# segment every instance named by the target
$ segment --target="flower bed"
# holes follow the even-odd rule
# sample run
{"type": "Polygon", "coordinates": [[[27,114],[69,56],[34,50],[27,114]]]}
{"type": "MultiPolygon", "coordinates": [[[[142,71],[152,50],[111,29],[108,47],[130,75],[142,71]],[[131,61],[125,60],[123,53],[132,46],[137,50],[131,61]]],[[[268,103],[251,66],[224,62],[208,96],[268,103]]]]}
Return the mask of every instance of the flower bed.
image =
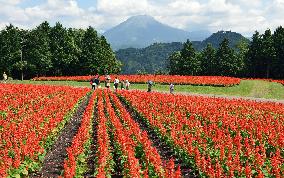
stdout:
{"type": "Polygon", "coordinates": [[[73,178],[76,174],[76,165],[78,158],[80,154],[84,153],[84,146],[86,143],[90,138],[91,121],[92,121],[94,108],[94,101],[96,96],[94,92],[90,99],[90,101],[83,115],[80,128],[75,136],[72,141],[72,145],[66,149],[67,151],[68,158],[64,160],[64,177],[69,178],[73,178]]]}
{"type": "MultiPolygon", "coordinates": [[[[212,76],[189,76],[169,75],[112,75],[110,76],[112,81],[117,77],[121,80],[127,80],[131,83],[147,83],[148,80],[151,80],[156,83],[167,84],[173,83],[174,84],[178,84],[185,85],[183,84],[198,85],[202,85],[223,86],[231,86],[240,84],[241,79],[232,77],[212,76]]],[[[68,77],[41,77],[35,78],[32,80],[41,81],[90,81],[93,76],[70,76],[68,77]]],[[[101,75],[100,80],[104,81],[105,77],[101,75]]]]}
{"type": "Polygon", "coordinates": [[[0,175],[5,176],[8,174],[15,176],[17,175],[24,176],[38,167],[38,163],[42,161],[41,155],[44,154],[46,146],[50,140],[46,140],[51,134],[54,135],[57,127],[66,117],[73,110],[79,99],[86,95],[89,90],[87,89],[81,89],[75,90],[70,87],[64,87],[24,85],[4,84],[0,84],[0,142],[0,175]]]}
{"type": "Polygon", "coordinates": [[[265,103],[242,100],[231,100],[219,98],[212,98],[188,96],[176,95],[168,95],[156,93],[150,93],[136,91],[131,92],[119,91],[120,95],[126,98],[129,102],[153,128],[163,138],[183,156],[194,164],[199,171],[200,175],[212,177],[274,177],[284,177],[284,161],[283,157],[284,141],[284,105],[277,103],[265,103]]]}

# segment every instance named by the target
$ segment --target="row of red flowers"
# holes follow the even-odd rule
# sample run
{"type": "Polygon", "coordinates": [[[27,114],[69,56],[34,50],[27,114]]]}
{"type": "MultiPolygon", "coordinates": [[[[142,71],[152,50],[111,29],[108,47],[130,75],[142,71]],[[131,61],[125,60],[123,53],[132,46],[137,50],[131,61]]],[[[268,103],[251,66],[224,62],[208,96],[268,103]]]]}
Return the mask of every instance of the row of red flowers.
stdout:
{"type": "Polygon", "coordinates": [[[284,85],[284,80],[272,80],[272,82],[280,83],[280,84],[284,85]]]}
{"type": "Polygon", "coordinates": [[[97,159],[97,170],[94,172],[97,173],[96,177],[99,178],[109,177],[111,173],[112,168],[111,163],[112,159],[113,159],[110,148],[110,137],[108,134],[107,119],[104,112],[104,105],[103,101],[102,90],[99,90],[98,100],[97,107],[97,119],[98,123],[97,128],[97,155],[96,153],[97,159]]]}
{"type": "Polygon", "coordinates": [[[179,165],[177,171],[174,170],[174,164],[172,160],[170,160],[168,164],[164,166],[161,157],[158,152],[156,148],[152,146],[152,143],[148,137],[146,130],[142,132],[140,128],[139,127],[138,123],[133,120],[129,113],[119,100],[115,94],[108,92],[111,97],[115,107],[116,107],[121,119],[123,124],[129,130],[124,130],[127,131],[135,137],[134,141],[137,140],[136,144],[139,143],[141,144],[145,153],[145,156],[146,164],[154,167],[154,171],[158,174],[159,177],[180,178],[181,176],[180,168],[179,165]],[[171,165],[173,166],[168,167],[167,165],[171,165]]]}
{"type": "Polygon", "coordinates": [[[284,105],[275,103],[261,103],[243,100],[230,100],[218,98],[195,97],[191,96],[173,95],[168,95],[156,93],[150,93],[136,91],[132,92],[121,91],[120,94],[128,100],[148,121],[152,127],[158,129],[161,136],[168,138],[177,150],[182,150],[190,157],[194,157],[194,163],[199,170],[201,175],[205,174],[210,177],[251,177],[255,176],[260,177],[267,177],[271,176],[280,177],[284,177],[284,172],[283,168],[284,164],[283,158],[284,138],[284,105]]]}
{"type": "Polygon", "coordinates": [[[72,144],[71,146],[66,149],[68,158],[64,160],[64,177],[69,178],[73,178],[76,174],[76,163],[78,155],[80,155],[84,150],[84,145],[90,137],[90,133],[89,132],[91,128],[91,121],[93,117],[94,107],[94,101],[96,96],[94,92],[91,97],[88,105],[83,115],[82,122],[81,120],[81,125],[77,133],[73,139],[72,144]]]}
{"type": "Polygon", "coordinates": [[[40,161],[38,156],[44,154],[45,145],[48,137],[51,133],[55,134],[57,127],[66,117],[75,106],[80,98],[82,98],[90,90],[86,89],[81,89],[75,90],[70,87],[63,87],[25,85],[3,84],[0,87],[0,175],[5,177],[9,174],[24,175],[28,174],[32,166],[31,162],[39,163],[40,161]],[[17,171],[16,169],[22,169],[17,171]]]}
{"type": "MultiPolygon", "coordinates": [[[[97,122],[97,146],[95,165],[96,169],[93,176],[100,177],[110,177],[113,172],[113,161],[112,152],[118,152],[115,154],[119,155],[119,160],[122,160],[123,170],[122,172],[125,177],[147,177],[154,174],[160,177],[179,178],[181,177],[180,167],[175,171],[175,166],[173,160],[171,160],[166,164],[163,163],[158,152],[149,139],[146,132],[141,131],[138,124],[132,119],[130,115],[122,105],[116,95],[115,95],[108,90],[97,90],[97,117],[95,118],[97,122]],[[145,158],[137,158],[137,148],[138,144],[143,145],[143,149],[145,153],[145,158]],[[109,132],[112,132],[113,136],[114,146],[117,142],[118,147],[114,148],[110,145],[110,139],[109,132]],[[146,161],[146,168],[142,168],[141,161],[146,161]],[[151,165],[155,173],[149,171],[151,165]],[[106,112],[108,117],[106,117],[105,112],[106,112]]],[[[84,152],[84,145],[90,137],[88,130],[91,129],[90,121],[92,116],[94,106],[93,101],[93,97],[84,114],[81,126],[78,131],[77,135],[75,136],[71,146],[67,148],[68,157],[64,163],[64,177],[69,178],[79,176],[77,169],[78,156],[84,152]]]]}
{"type": "Polygon", "coordinates": [[[117,152],[118,150],[122,151],[120,156],[123,161],[123,172],[122,172],[125,177],[129,177],[138,178],[140,177],[140,172],[141,168],[139,162],[139,161],[135,156],[135,144],[131,137],[131,132],[126,130],[123,126],[116,114],[110,102],[109,96],[107,95],[106,94],[105,99],[106,110],[108,114],[108,118],[110,122],[113,127],[112,130],[114,136],[114,140],[119,146],[119,148],[115,148],[117,152]]]}
{"type": "MultiPolygon", "coordinates": [[[[229,86],[236,85],[240,84],[241,79],[232,77],[212,76],[190,76],[170,75],[112,75],[110,76],[112,81],[117,77],[121,80],[127,80],[132,83],[147,83],[148,79],[156,83],[171,84],[169,83],[178,84],[183,84],[200,85],[204,85],[225,86],[229,86]]],[[[90,81],[93,76],[66,76],[64,77],[39,77],[33,78],[33,80],[40,81],[90,81]]],[[[101,75],[100,80],[104,81],[106,77],[102,76],[101,75]]]]}

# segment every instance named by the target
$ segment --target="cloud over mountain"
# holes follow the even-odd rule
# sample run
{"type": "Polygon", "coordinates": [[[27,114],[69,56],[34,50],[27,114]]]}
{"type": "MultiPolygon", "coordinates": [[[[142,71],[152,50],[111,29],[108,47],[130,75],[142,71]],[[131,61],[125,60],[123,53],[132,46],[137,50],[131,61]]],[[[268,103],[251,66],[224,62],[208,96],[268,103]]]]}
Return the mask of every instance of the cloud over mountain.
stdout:
{"type": "Polygon", "coordinates": [[[5,26],[6,24],[11,23],[24,28],[31,28],[38,24],[44,20],[50,21],[52,23],[59,21],[67,26],[85,28],[90,25],[102,32],[107,30],[117,25],[132,16],[142,14],[147,14],[167,25],[189,31],[193,31],[203,29],[207,29],[213,32],[219,30],[228,30],[237,31],[247,36],[252,34],[256,29],[262,32],[268,28],[272,29],[284,24],[284,0],[253,0],[249,1],[245,0],[138,0],[83,0],[0,0],[0,28],[5,26]]]}

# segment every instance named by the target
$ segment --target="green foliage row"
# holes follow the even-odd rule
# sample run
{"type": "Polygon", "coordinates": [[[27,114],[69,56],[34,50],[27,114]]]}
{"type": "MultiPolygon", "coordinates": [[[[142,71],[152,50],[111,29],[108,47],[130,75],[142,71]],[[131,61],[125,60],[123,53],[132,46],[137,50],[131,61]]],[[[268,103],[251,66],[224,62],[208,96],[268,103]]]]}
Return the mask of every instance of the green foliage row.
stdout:
{"type": "Polygon", "coordinates": [[[4,73],[4,71],[15,78],[20,78],[21,74],[25,78],[30,78],[36,76],[59,76],[82,75],[112,73],[119,73],[121,64],[116,60],[115,55],[105,37],[99,35],[93,27],[89,27],[85,30],[81,29],[65,28],[58,21],[53,28],[45,21],[35,28],[30,30],[23,30],[16,27],[11,24],[0,32],[0,72],[4,73]]]}
{"type": "Polygon", "coordinates": [[[200,52],[195,51],[193,44],[189,41],[185,42],[182,50],[178,52],[173,53],[169,58],[169,64],[168,66],[170,74],[189,75],[208,75],[219,76],[217,75],[224,76],[238,76],[242,75],[245,69],[244,59],[241,55],[243,51],[242,51],[241,47],[247,48],[245,45],[249,45],[245,42],[241,42],[238,46],[239,52],[235,52],[234,49],[229,47],[229,40],[225,38],[220,44],[218,49],[216,51],[211,44],[208,44],[205,49],[200,52]]]}
{"type": "Polygon", "coordinates": [[[246,57],[249,71],[249,75],[255,78],[284,78],[284,28],[281,26],[275,30],[273,35],[269,29],[264,32],[264,34],[260,34],[260,33],[256,31],[252,39],[248,52],[246,53],[246,57]]]}
{"type": "Polygon", "coordinates": [[[188,41],[185,43],[181,51],[175,52],[168,58],[169,63],[168,68],[170,74],[191,75],[235,76],[238,77],[267,78],[284,78],[284,28],[280,26],[275,31],[273,35],[268,28],[262,36],[256,31],[254,35],[251,44],[244,40],[243,40],[238,43],[235,49],[230,47],[229,41],[226,37],[219,45],[217,50],[208,42],[207,47],[200,52],[196,51],[192,42],[188,41]]]}
{"type": "MultiPolygon", "coordinates": [[[[167,68],[168,62],[167,58],[174,52],[179,51],[183,48],[183,42],[173,42],[171,43],[155,43],[145,48],[138,49],[134,48],[121,49],[116,51],[116,55],[117,59],[123,63],[122,70],[122,74],[132,74],[136,73],[141,74],[166,74],[169,72],[167,68]]],[[[213,48],[217,49],[225,37],[229,40],[229,47],[236,49],[237,44],[241,41],[249,43],[249,40],[244,37],[240,34],[235,32],[227,31],[219,31],[214,33],[206,39],[202,41],[191,41],[195,50],[200,51],[206,48],[207,44],[210,43],[212,44],[213,48]]]]}

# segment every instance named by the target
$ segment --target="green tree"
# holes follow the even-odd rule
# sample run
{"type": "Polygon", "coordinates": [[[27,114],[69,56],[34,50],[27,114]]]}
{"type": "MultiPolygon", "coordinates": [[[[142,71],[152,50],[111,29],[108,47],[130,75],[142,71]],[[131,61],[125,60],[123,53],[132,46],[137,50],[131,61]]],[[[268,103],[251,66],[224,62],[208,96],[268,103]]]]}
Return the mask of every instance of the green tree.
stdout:
{"type": "Polygon", "coordinates": [[[121,68],[121,62],[117,60],[114,53],[111,48],[110,44],[109,44],[104,36],[101,36],[100,40],[99,57],[99,63],[100,63],[98,71],[99,74],[119,73],[121,68]]]}
{"type": "Polygon", "coordinates": [[[276,57],[275,64],[271,70],[273,77],[278,78],[284,78],[284,28],[281,26],[275,30],[275,31],[273,35],[274,45],[274,47],[276,51],[276,57]]]}
{"type": "Polygon", "coordinates": [[[236,45],[237,53],[236,55],[237,59],[236,57],[238,68],[238,76],[246,76],[247,78],[248,68],[246,66],[246,60],[248,56],[249,46],[249,42],[248,44],[247,40],[242,40],[236,45]]]}
{"type": "Polygon", "coordinates": [[[216,53],[217,65],[217,71],[218,71],[217,75],[226,76],[236,76],[238,72],[238,62],[233,49],[229,47],[229,43],[228,39],[225,38],[220,44],[220,45],[216,53]]]}
{"type": "Polygon", "coordinates": [[[20,60],[22,61],[17,61],[17,62],[13,64],[13,67],[18,70],[21,71],[21,80],[25,79],[24,78],[24,69],[25,71],[28,67],[28,64],[26,60],[20,60]]]}
{"type": "Polygon", "coordinates": [[[206,47],[202,52],[202,60],[201,64],[202,70],[204,75],[216,75],[217,73],[217,68],[216,55],[216,51],[210,43],[208,43],[206,47]]]}
{"type": "Polygon", "coordinates": [[[181,54],[178,50],[178,52],[175,52],[170,55],[168,59],[169,63],[168,61],[168,65],[167,67],[169,71],[169,74],[173,75],[180,74],[181,74],[180,72],[180,68],[182,65],[182,61],[181,54]]]}
{"type": "Polygon", "coordinates": [[[68,34],[67,30],[58,21],[52,29],[51,27],[50,40],[51,38],[50,44],[50,48],[52,55],[53,70],[53,74],[59,76],[64,74],[64,71],[68,71],[68,67],[72,62],[72,60],[76,60],[75,57],[77,57],[78,56],[73,56],[74,44],[72,39],[68,34]]]}
{"type": "Polygon", "coordinates": [[[7,26],[1,31],[0,40],[0,69],[3,73],[5,70],[8,75],[17,75],[18,70],[17,66],[14,65],[15,63],[21,60],[21,48],[22,32],[16,27],[15,27],[11,24],[7,26]]]}
{"type": "Polygon", "coordinates": [[[68,40],[70,45],[69,48],[65,48],[70,50],[67,51],[72,59],[69,64],[67,70],[65,68],[64,72],[64,75],[82,75],[81,69],[80,66],[80,59],[82,51],[81,46],[82,48],[82,41],[85,31],[82,29],[75,29],[69,28],[68,31],[68,40]]]}
{"type": "Polygon", "coordinates": [[[201,70],[200,65],[201,67],[201,62],[197,56],[197,54],[194,48],[192,43],[191,43],[188,39],[186,43],[184,43],[184,47],[181,51],[181,55],[182,61],[181,65],[179,66],[181,74],[188,75],[198,75],[198,74],[201,70]]]}
{"type": "Polygon", "coordinates": [[[81,47],[82,51],[80,59],[80,66],[83,74],[94,74],[99,72],[99,67],[100,63],[99,54],[100,51],[98,50],[100,46],[100,40],[97,34],[97,32],[94,28],[90,26],[86,31],[84,34],[82,41],[82,45],[81,47]]]}
{"type": "Polygon", "coordinates": [[[270,76],[271,70],[274,65],[275,65],[276,55],[276,51],[274,47],[274,43],[272,35],[270,30],[268,28],[263,35],[262,43],[262,62],[265,67],[265,74],[266,78],[269,78],[270,76]]]}
{"type": "Polygon", "coordinates": [[[261,50],[261,46],[262,40],[260,35],[258,31],[257,31],[253,34],[252,41],[250,44],[248,52],[248,55],[246,59],[246,66],[249,72],[249,76],[252,76],[253,78],[260,77],[258,73],[261,69],[260,68],[261,50]]]}
{"type": "Polygon", "coordinates": [[[51,29],[48,23],[49,22],[44,22],[41,24],[33,30],[28,33],[26,39],[23,44],[23,58],[26,59],[27,63],[27,69],[29,72],[29,77],[38,76],[44,76],[48,74],[48,73],[52,68],[51,54],[49,45],[50,43],[49,35],[50,33],[50,29],[51,29]]]}

